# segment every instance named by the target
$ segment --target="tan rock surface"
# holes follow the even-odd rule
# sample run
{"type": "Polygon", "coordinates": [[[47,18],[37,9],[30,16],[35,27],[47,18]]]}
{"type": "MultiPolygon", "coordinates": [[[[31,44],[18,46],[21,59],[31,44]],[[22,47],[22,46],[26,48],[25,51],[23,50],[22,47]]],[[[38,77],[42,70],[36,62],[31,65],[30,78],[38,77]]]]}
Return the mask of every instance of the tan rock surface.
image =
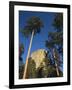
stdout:
{"type": "Polygon", "coordinates": [[[35,51],[31,54],[31,58],[35,61],[36,65],[36,68],[38,68],[43,61],[43,59],[44,59],[46,54],[46,50],[44,49],[37,49],[39,50],[35,51]]]}

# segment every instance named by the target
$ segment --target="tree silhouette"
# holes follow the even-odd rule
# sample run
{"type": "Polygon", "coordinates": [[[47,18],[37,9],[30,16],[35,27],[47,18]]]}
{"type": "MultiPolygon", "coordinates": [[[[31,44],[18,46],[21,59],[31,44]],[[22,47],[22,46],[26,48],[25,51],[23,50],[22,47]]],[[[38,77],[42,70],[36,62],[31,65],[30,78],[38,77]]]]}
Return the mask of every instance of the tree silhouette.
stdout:
{"type": "Polygon", "coordinates": [[[38,32],[39,34],[42,26],[43,28],[43,23],[40,19],[39,17],[33,16],[34,17],[30,17],[26,23],[26,25],[22,31],[21,31],[25,37],[27,37],[31,35],[31,37],[29,47],[27,56],[26,61],[24,73],[23,77],[25,80],[27,72],[28,59],[30,55],[31,46],[32,44],[33,36],[37,34],[38,32]]]}
{"type": "Polygon", "coordinates": [[[47,48],[50,50],[53,57],[56,68],[57,76],[59,76],[59,71],[58,62],[60,65],[61,61],[60,63],[60,57],[59,53],[63,54],[63,14],[61,13],[57,14],[56,14],[52,25],[54,26],[55,30],[56,31],[50,32],[49,32],[48,36],[48,40],[46,40],[46,44],[45,42],[47,48]]]}
{"type": "Polygon", "coordinates": [[[24,46],[25,45],[21,44],[19,46],[19,57],[21,57],[21,56],[24,52],[24,46]]]}
{"type": "Polygon", "coordinates": [[[24,52],[24,45],[21,43],[19,46],[19,79],[22,79],[23,77],[23,73],[24,67],[22,55],[24,52]]]}

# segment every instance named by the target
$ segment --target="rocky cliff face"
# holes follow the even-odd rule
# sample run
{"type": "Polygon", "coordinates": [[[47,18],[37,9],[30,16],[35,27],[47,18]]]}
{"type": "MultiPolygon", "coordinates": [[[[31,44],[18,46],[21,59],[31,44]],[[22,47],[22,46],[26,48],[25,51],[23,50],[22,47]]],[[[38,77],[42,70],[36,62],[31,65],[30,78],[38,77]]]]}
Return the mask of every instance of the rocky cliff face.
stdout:
{"type": "Polygon", "coordinates": [[[31,58],[35,61],[36,67],[37,69],[43,61],[43,60],[46,56],[47,51],[44,49],[37,49],[39,50],[35,51],[31,54],[31,58]]]}

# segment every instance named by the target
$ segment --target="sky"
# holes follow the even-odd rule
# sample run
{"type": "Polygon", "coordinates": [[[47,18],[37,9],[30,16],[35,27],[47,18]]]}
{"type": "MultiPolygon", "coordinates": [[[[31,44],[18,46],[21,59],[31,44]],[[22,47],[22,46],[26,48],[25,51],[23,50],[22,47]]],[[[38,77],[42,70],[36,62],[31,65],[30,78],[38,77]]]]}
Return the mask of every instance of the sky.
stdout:
{"type": "MultiPolygon", "coordinates": [[[[47,50],[47,48],[45,46],[45,41],[48,40],[48,32],[53,31],[54,31],[54,26],[53,28],[52,23],[54,19],[54,17],[56,13],[48,12],[38,12],[24,11],[19,11],[19,29],[23,29],[26,24],[26,22],[30,17],[35,16],[39,17],[42,21],[44,23],[44,27],[42,29],[41,27],[41,32],[40,33],[35,35],[33,38],[31,50],[30,54],[36,50],[40,49],[44,49],[47,50]]],[[[24,64],[26,59],[27,54],[30,41],[31,36],[30,36],[27,38],[26,39],[20,31],[19,34],[19,42],[24,44],[24,48],[25,48],[23,55],[22,56],[24,64]]]]}

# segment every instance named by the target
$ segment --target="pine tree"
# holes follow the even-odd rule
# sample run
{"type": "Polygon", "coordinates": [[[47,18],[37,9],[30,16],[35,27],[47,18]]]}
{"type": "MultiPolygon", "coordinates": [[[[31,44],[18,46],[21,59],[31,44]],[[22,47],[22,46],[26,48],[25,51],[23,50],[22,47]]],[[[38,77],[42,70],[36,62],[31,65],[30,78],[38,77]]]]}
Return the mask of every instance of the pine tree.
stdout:
{"type": "Polygon", "coordinates": [[[54,20],[52,24],[55,29],[55,31],[49,32],[48,35],[48,40],[46,40],[46,44],[45,42],[47,48],[49,49],[52,55],[52,57],[54,61],[55,66],[56,68],[57,76],[59,76],[59,64],[62,63],[60,59],[60,55],[64,54],[63,53],[63,14],[62,13],[58,13],[57,15],[56,13],[54,20]]]}

